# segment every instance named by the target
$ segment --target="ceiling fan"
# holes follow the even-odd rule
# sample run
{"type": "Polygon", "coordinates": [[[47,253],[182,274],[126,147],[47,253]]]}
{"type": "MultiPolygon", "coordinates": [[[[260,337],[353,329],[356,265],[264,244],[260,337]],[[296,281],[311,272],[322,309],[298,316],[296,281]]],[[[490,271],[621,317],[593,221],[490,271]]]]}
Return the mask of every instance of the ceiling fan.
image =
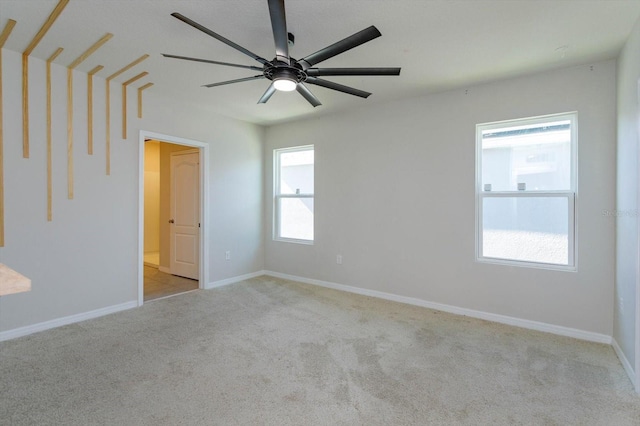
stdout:
{"type": "Polygon", "coordinates": [[[237,64],[204,59],[165,54],[165,57],[248,69],[261,72],[261,74],[248,77],[204,85],[203,87],[212,87],[267,78],[272,82],[257,103],[265,104],[276,91],[297,91],[314,107],[322,104],[304,83],[323,87],[363,98],[367,98],[371,93],[319,78],[326,76],[396,76],[400,74],[400,68],[315,68],[314,65],[381,36],[381,34],[375,26],[371,26],[303,58],[298,60],[289,55],[289,42],[293,40],[293,35],[287,32],[284,0],[268,0],[268,4],[275,45],[275,57],[272,61],[265,59],[188,18],[178,13],[172,13],[172,16],[239,51],[261,63],[262,67],[237,64]]]}

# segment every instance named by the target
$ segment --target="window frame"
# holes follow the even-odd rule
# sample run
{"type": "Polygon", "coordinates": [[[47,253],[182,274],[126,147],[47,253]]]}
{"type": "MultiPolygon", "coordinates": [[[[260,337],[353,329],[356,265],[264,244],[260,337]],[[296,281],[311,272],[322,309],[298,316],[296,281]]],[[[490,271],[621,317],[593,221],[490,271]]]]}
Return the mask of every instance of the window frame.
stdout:
{"type": "Polygon", "coordinates": [[[577,207],[578,187],[577,183],[578,173],[578,115],[576,111],[572,112],[476,124],[476,174],[475,203],[476,219],[475,223],[476,233],[475,258],[477,262],[504,265],[576,272],[578,263],[577,249],[578,243],[577,223],[578,217],[577,207]],[[561,120],[570,120],[570,160],[571,164],[570,189],[564,190],[484,191],[482,180],[482,135],[484,131],[508,127],[532,125],[561,120]],[[510,259],[496,258],[483,256],[483,207],[485,198],[547,198],[550,197],[559,197],[567,199],[568,217],[568,265],[510,259]]]}
{"type": "Polygon", "coordinates": [[[272,238],[274,241],[285,242],[309,245],[313,245],[315,240],[315,152],[315,148],[313,144],[310,145],[299,146],[284,148],[277,148],[273,150],[274,155],[273,158],[273,222],[272,227],[273,233],[272,238]],[[309,193],[291,194],[280,194],[280,175],[281,171],[280,164],[280,157],[282,153],[287,153],[305,151],[314,150],[314,192],[310,194],[309,193]],[[313,225],[314,235],[314,239],[309,240],[281,237],[280,223],[281,199],[302,199],[304,198],[310,198],[314,200],[314,220],[313,225]]]}

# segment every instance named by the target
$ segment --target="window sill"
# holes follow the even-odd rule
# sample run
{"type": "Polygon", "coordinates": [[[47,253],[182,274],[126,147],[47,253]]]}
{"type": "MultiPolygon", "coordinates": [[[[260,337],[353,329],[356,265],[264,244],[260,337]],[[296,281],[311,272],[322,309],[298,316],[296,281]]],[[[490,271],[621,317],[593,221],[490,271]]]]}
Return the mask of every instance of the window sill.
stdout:
{"type": "Polygon", "coordinates": [[[482,263],[516,267],[527,268],[542,269],[554,271],[569,272],[577,272],[577,267],[574,265],[564,265],[541,263],[522,261],[501,259],[495,258],[477,257],[475,262],[482,263]]]}
{"type": "Polygon", "coordinates": [[[314,241],[312,240],[301,240],[297,239],[277,238],[273,238],[273,242],[278,242],[291,243],[305,245],[314,245],[314,241]]]}

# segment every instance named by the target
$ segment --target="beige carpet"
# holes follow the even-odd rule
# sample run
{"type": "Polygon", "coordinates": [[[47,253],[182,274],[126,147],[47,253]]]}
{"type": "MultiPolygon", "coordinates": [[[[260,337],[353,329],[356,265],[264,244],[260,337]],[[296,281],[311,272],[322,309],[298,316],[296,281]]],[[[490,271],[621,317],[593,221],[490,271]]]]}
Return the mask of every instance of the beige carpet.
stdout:
{"type": "Polygon", "coordinates": [[[0,343],[0,425],[425,425],[429,424],[506,425],[640,425],[640,400],[610,347],[296,283],[263,277],[212,290],[201,290],[146,304],[140,308],[2,343],[0,343]]]}

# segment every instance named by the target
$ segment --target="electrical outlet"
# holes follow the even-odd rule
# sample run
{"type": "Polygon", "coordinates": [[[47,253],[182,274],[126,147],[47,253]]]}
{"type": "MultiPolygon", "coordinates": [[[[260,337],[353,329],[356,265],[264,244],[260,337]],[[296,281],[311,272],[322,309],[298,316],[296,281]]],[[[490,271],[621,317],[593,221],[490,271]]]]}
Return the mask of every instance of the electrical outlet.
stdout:
{"type": "Polygon", "coordinates": [[[225,258],[227,261],[231,260],[231,253],[230,251],[226,251],[225,254],[225,258]]]}
{"type": "Polygon", "coordinates": [[[342,259],[343,261],[342,255],[337,255],[336,259],[336,263],[340,265],[342,264],[342,259]]]}

